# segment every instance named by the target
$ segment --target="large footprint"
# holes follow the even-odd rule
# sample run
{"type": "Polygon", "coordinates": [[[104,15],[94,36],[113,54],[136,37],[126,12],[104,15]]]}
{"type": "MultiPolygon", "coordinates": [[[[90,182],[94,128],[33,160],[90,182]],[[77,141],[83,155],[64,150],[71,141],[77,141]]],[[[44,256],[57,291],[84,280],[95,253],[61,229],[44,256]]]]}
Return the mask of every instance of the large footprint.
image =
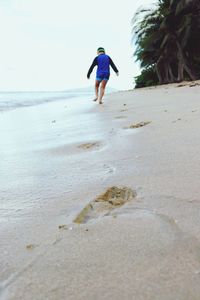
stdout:
{"type": "Polygon", "coordinates": [[[129,201],[136,197],[136,192],[131,189],[126,187],[122,188],[119,188],[114,186],[114,187],[109,188],[105,193],[99,196],[94,200],[84,207],[83,209],[74,220],[75,223],[81,224],[86,223],[92,219],[96,219],[103,216],[108,215],[113,210],[119,207],[120,207],[129,201]]]}

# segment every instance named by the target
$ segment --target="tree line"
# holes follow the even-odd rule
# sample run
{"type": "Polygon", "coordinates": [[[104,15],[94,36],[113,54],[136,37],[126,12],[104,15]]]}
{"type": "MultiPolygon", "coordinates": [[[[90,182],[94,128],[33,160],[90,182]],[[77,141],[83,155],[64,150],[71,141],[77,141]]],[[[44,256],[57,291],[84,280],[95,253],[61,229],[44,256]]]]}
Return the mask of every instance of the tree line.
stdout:
{"type": "Polygon", "coordinates": [[[142,69],[141,74],[135,78],[136,87],[141,87],[159,84],[164,84],[178,82],[185,80],[195,80],[200,78],[200,0],[158,0],[158,2],[154,8],[150,9],[139,9],[135,14],[132,21],[132,29],[133,43],[135,44],[136,48],[134,55],[136,56],[136,60],[139,61],[142,69]]]}

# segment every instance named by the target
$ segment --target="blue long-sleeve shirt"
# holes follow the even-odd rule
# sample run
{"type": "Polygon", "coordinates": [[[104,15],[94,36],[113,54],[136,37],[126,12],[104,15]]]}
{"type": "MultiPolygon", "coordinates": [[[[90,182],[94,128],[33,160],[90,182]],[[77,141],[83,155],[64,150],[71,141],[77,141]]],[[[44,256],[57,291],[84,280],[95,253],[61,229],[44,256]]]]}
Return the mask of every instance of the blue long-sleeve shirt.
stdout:
{"type": "Polygon", "coordinates": [[[97,66],[97,70],[96,75],[97,77],[101,77],[102,74],[106,74],[110,75],[110,66],[111,66],[113,70],[117,73],[118,73],[118,69],[117,68],[110,57],[108,55],[104,54],[101,54],[94,58],[92,65],[91,65],[87,74],[88,79],[89,78],[95,66],[97,66]]]}

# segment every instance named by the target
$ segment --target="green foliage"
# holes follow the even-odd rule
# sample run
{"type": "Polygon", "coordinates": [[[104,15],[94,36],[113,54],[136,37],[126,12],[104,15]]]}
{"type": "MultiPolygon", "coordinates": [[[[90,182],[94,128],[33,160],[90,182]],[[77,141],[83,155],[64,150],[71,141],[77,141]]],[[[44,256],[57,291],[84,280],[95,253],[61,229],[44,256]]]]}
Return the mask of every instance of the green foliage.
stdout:
{"type": "Polygon", "coordinates": [[[140,75],[136,77],[135,78],[135,88],[140,88],[149,86],[153,86],[158,84],[158,78],[155,71],[154,67],[148,67],[150,68],[143,69],[140,75]]]}
{"type": "Polygon", "coordinates": [[[141,9],[136,12],[132,22],[132,30],[133,42],[136,47],[135,54],[136,60],[140,62],[140,64],[143,69],[141,75],[136,77],[136,87],[145,86],[159,83],[160,84],[181,81],[185,79],[195,79],[200,78],[200,20],[200,0],[157,0],[157,5],[152,9],[141,9]]]}

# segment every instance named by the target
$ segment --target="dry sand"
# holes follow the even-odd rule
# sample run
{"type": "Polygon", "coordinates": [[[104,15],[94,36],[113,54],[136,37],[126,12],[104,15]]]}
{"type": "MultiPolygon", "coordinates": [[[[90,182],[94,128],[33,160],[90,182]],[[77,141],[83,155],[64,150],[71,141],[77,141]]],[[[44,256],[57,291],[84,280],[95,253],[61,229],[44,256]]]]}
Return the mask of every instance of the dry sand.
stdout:
{"type": "Polygon", "coordinates": [[[88,300],[100,299],[173,300],[200,300],[200,210],[199,187],[200,165],[200,88],[197,82],[143,89],[134,91],[119,92],[105,97],[105,103],[100,106],[89,99],[68,104],[66,108],[64,103],[54,103],[8,112],[1,115],[0,126],[6,131],[1,133],[2,138],[0,152],[1,156],[6,153],[9,161],[1,161],[1,206],[0,283],[0,300],[28,299],[41,300],[47,299],[88,300]],[[12,121],[14,125],[7,127],[12,121]]]}

